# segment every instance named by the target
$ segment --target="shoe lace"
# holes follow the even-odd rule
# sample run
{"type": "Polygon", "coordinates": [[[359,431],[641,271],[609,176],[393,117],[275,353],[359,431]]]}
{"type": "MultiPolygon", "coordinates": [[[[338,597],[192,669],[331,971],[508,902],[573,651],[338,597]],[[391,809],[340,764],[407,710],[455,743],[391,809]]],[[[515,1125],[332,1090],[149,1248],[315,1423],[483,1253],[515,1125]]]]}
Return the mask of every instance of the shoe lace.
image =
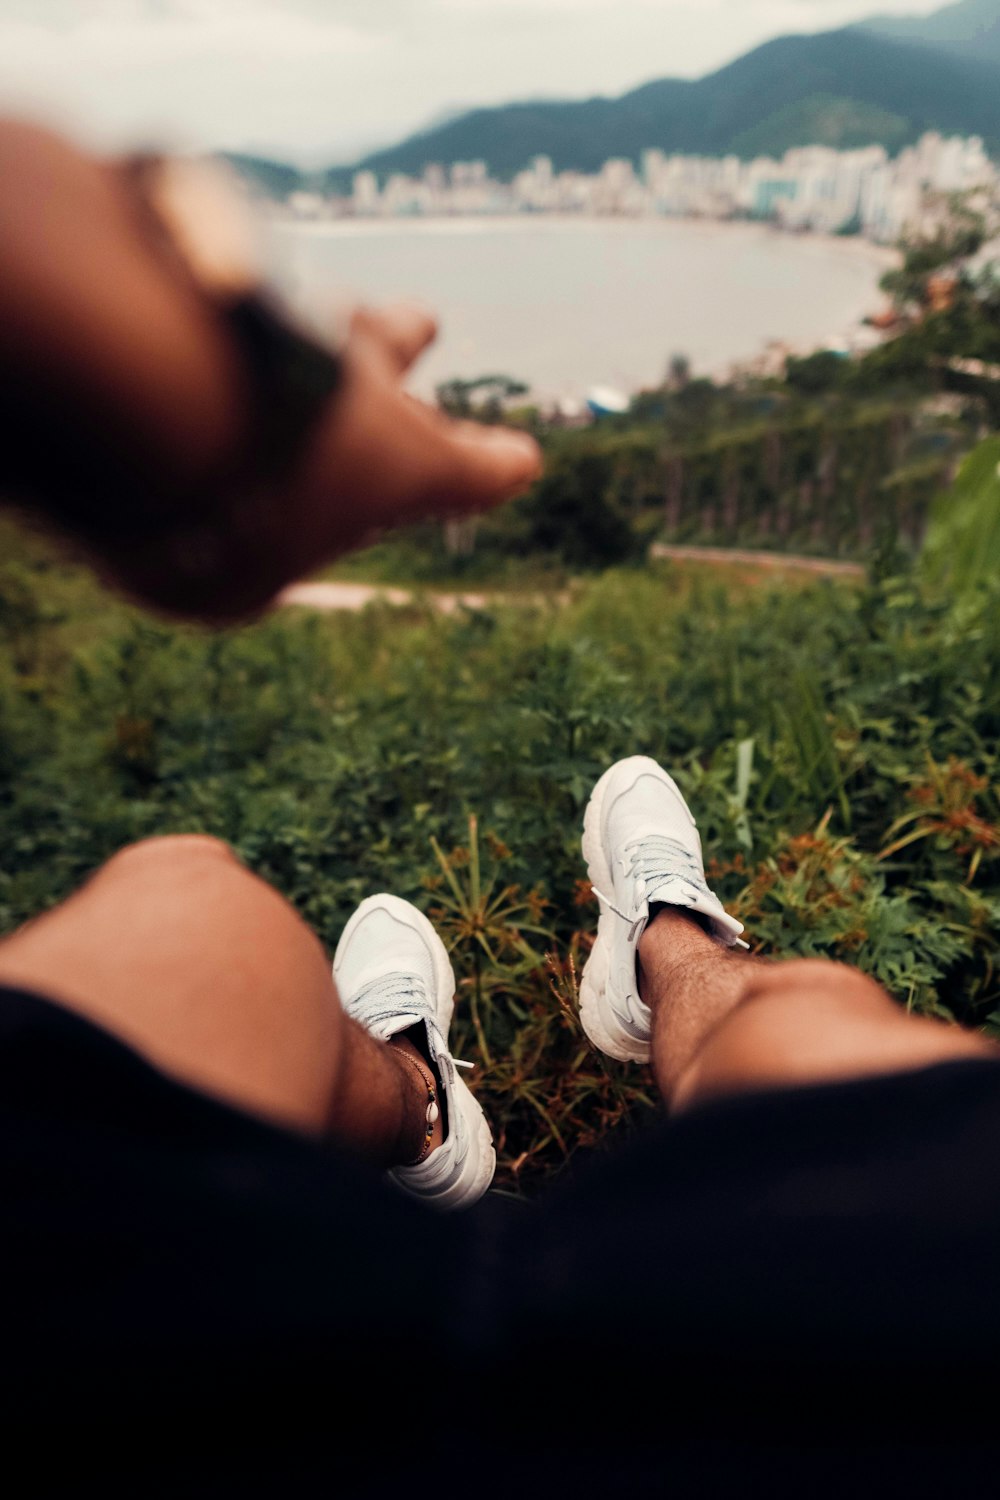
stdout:
{"type": "MultiPolygon", "coordinates": [[[[402,972],[393,972],[373,979],[363,986],[351,1001],[350,1013],[363,1015],[367,1026],[402,1015],[412,1014],[415,1020],[428,1019],[432,1011],[425,984],[419,976],[402,972]]],[[[456,1068],[473,1071],[475,1064],[452,1057],[452,1063],[456,1068]]]]}
{"type": "MultiPolygon", "coordinates": [[[[629,876],[642,878],[646,891],[651,891],[671,880],[681,879],[708,895],[712,895],[706,882],[700,860],[680,841],[665,835],[651,835],[625,845],[624,850],[626,872],[629,876]]],[[[594,886],[594,894],[609,910],[630,925],[628,942],[633,943],[646,922],[647,911],[641,909],[646,903],[637,903],[632,914],[624,912],[608,897],[594,886]]]]}
{"type": "Polygon", "coordinates": [[[363,1014],[368,1024],[390,1019],[400,1014],[411,1014],[419,1018],[427,1015],[431,1008],[425,985],[419,976],[402,972],[394,972],[373,978],[361,988],[352,1000],[350,1010],[363,1014]]]}
{"type": "Polygon", "coordinates": [[[678,840],[662,835],[652,835],[625,846],[625,854],[631,854],[630,873],[640,875],[649,891],[671,879],[680,878],[704,892],[709,893],[700,858],[678,840]]]}

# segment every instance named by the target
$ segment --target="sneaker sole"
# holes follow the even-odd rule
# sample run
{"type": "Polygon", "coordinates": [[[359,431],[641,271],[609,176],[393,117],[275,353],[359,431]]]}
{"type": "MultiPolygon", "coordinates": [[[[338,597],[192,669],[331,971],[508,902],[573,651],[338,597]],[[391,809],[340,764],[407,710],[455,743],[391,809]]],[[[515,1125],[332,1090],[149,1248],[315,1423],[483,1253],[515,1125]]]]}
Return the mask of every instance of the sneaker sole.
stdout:
{"type": "MultiPolygon", "coordinates": [[[[415,1191],[394,1171],[389,1173],[396,1187],[411,1197],[442,1209],[451,1209],[474,1203],[488,1190],[496,1170],[496,1155],[491,1131],[482,1108],[462,1078],[455,1072],[451,1095],[461,1113],[470,1137],[470,1144],[460,1176],[440,1197],[432,1198],[425,1193],[415,1191]]],[[[367,898],[357,909],[347,924],[338,947],[348,942],[353,929],[373,907],[389,911],[402,924],[417,930],[427,943],[432,955],[435,980],[435,1018],[442,1035],[447,1038],[453,1016],[456,986],[453,968],[442,940],[427,917],[416,908],[399,898],[385,893],[367,898]]]]}
{"type": "Polygon", "coordinates": [[[453,1104],[460,1110],[470,1138],[470,1145],[459,1177],[439,1196],[412,1188],[398,1171],[392,1171],[388,1174],[398,1190],[434,1209],[450,1211],[473,1206],[489,1189],[496,1170],[496,1155],[492,1133],[482,1108],[461,1077],[456,1074],[452,1090],[453,1104]]]}
{"type": "MultiPolygon", "coordinates": [[[[637,1041],[620,1030],[607,999],[611,944],[610,925],[621,919],[601,908],[595,943],[581,976],[580,993],[581,1022],[588,1039],[602,1052],[620,1062],[646,1064],[650,1058],[650,1044],[637,1041]]],[[[652,758],[639,756],[614,764],[597,782],[585,812],[582,851],[591,883],[607,892],[613,890],[612,873],[606,859],[601,834],[604,803],[611,780],[626,766],[656,774],[678,797],[686,809],[687,803],[673,779],[652,758]]]]}

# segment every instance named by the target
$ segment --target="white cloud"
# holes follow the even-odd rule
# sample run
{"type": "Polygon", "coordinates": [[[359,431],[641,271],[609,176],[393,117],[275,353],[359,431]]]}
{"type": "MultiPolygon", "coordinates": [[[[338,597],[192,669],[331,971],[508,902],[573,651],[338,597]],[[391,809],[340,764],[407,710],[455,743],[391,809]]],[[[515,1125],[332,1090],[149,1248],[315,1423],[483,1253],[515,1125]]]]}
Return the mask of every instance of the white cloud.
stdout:
{"type": "Polygon", "coordinates": [[[0,0],[0,107],[37,113],[105,144],[160,136],[199,145],[254,146],[280,152],[346,155],[370,142],[395,138],[457,101],[492,103],[519,97],[613,93],[665,74],[698,76],[772,35],[838,26],[877,10],[903,12],[936,9],[935,0],[0,0]]]}

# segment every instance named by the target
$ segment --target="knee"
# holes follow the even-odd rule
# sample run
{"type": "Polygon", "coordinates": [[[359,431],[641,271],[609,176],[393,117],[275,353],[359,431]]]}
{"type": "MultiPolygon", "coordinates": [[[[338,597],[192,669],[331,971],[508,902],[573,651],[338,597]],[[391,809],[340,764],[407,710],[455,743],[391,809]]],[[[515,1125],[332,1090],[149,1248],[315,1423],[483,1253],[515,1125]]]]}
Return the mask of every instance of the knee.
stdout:
{"type": "Polygon", "coordinates": [[[673,1102],[674,1109],[684,1109],[699,1098],[762,1087],[781,1086],[850,1074],[857,1060],[870,1045],[907,1018],[877,982],[843,964],[821,960],[793,960],[755,968],[739,1002],[711,1034],[678,1085],[673,1102]]]}
{"type": "Polygon", "coordinates": [[[819,959],[799,959],[757,966],[750,977],[736,1014],[743,1011],[758,1013],[764,1009],[780,1012],[810,1012],[814,1014],[835,1010],[895,1009],[895,1003],[878,983],[856,969],[835,961],[819,959]]]}
{"type": "Polygon", "coordinates": [[[207,867],[217,870],[222,862],[234,869],[242,869],[237,856],[227,843],[210,836],[197,834],[182,834],[151,837],[126,846],[111,857],[98,873],[98,879],[106,876],[134,879],[194,873],[207,867]]]}
{"type": "Polygon", "coordinates": [[[725,1050],[732,1049],[771,1058],[801,1049],[810,1039],[830,1036],[846,1026],[883,1020],[901,1014],[887,993],[874,980],[854,969],[837,962],[816,959],[787,961],[758,967],[749,980],[741,1001],[724,1021],[714,1039],[725,1050]]]}

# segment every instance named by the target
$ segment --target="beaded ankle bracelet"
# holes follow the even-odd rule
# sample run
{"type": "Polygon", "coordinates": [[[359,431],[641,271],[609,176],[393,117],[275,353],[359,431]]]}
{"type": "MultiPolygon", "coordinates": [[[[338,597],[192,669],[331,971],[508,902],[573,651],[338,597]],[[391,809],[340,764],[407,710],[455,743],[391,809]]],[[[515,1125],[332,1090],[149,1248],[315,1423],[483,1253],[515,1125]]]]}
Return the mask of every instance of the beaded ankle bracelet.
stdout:
{"type": "Polygon", "coordinates": [[[434,1128],[440,1114],[433,1076],[409,1053],[396,1046],[392,1046],[396,1055],[416,1070],[427,1090],[428,1100],[426,1111],[426,1127],[423,1145],[420,1153],[413,1162],[406,1165],[419,1166],[430,1154],[434,1128]]]}

